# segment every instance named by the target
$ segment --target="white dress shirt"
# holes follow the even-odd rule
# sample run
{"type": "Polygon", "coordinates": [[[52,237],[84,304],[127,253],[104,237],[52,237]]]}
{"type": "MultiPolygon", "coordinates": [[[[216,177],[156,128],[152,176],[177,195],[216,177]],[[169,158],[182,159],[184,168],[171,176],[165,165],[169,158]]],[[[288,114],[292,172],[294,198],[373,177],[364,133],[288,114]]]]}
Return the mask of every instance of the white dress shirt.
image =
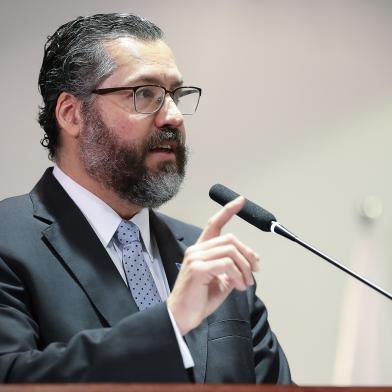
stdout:
{"type": "MultiPolygon", "coordinates": [[[[100,240],[113,262],[125,283],[128,284],[123,268],[122,261],[122,246],[116,239],[114,235],[122,219],[112,208],[99,198],[77,183],[68,176],[57,166],[54,166],[53,175],[82,212],[100,240]]],[[[157,244],[154,235],[150,230],[149,217],[149,210],[146,207],[129,220],[139,227],[143,251],[143,255],[150,270],[162,301],[166,300],[170,293],[170,290],[157,244]]],[[[187,346],[169,309],[168,311],[179,346],[185,368],[194,367],[193,359],[187,346]]]]}

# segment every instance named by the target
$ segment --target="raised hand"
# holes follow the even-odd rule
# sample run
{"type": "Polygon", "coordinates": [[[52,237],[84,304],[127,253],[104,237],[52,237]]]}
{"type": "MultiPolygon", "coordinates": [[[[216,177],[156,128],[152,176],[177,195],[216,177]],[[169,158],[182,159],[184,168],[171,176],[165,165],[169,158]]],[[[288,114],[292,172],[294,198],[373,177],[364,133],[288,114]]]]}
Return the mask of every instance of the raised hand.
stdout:
{"type": "Polygon", "coordinates": [[[227,297],[233,289],[243,291],[253,284],[252,272],[257,271],[259,258],[255,252],[231,234],[221,235],[221,230],[230,219],[241,210],[246,200],[240,196],[225,206],[210,219],[195,245],[188,248],[185,254],[181,269],[172,292],[167,299],[167,305],[183,335],[195,328],[219,306],[227,297]]]}

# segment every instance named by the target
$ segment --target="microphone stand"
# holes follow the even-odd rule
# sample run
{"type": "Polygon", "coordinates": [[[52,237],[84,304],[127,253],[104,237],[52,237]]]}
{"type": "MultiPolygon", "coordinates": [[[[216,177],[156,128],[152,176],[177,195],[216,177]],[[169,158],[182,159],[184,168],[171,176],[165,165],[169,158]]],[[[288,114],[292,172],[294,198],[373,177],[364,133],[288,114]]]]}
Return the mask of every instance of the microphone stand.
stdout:
{"type": "Polygon", "coordinates": [[[278,234],[293,241],[307,249],[313,253],[319,256],[331,264],[355,278],[374,290],[391,300],[392,300],[392,295],[383,289],[376,285],[372,283],[368,280],[360,275],[354,272],[336,260],[331,258],[310,245],[305,242],[292,233],[283,226],[278,222],[272,220],[270,231],[274,233],[278,234]]]}

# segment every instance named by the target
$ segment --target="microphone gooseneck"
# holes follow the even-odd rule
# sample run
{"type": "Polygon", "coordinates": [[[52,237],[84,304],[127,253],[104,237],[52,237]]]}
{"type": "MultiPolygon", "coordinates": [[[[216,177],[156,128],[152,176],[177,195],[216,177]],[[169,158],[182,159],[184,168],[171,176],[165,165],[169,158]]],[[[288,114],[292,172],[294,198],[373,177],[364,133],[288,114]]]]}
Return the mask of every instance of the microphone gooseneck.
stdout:
{"type": "MultiPolygon", "coordinates": [[[[331,264],[355,278],[374,290],[391,300],[392,300],[392,295],[380,287],[374,284],[365,278],[351,270],[336,260],[328,256],[299,238],[279,223],[273,214],[254,203],[246,199],[245,205],[237,215],[249,223],[262,230],[267,232],[271,231],[295,242],[327,261],[331,264]]],[[[238,197],[240,195],[221,184],[216,184],[211,187],[209,194],[210,198],[223,206],[238,197]]]]}

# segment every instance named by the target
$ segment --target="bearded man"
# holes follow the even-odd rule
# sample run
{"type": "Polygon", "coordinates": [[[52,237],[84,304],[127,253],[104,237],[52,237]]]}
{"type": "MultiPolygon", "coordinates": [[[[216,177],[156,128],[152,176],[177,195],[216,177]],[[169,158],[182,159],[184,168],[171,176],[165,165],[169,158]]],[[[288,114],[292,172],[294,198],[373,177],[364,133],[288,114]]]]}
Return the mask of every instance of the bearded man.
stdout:
{"type": "Polygon", "coordinates": [[[219,211],[202,230],[153,211],[177,193],[184,176],[187,156],[183,115],[195,113],[201,94],[200,88],[184,84],[170,49],[164,41],[162,31],[154,24],[137,16],[125,14],[99,14],[89,17],[80,17],[60,27],[47,41],[39,81],[43,101],[38,120],[45,132],[42,142],[54,162],[29,194],[5,200],[0,205],[0,381],[5,382],[81,382],[104,381],[151,382],[192,382],[291,383],[290,373],[283,351],[269,327],[265,306],[256,296],[252,272],[258,269],[258,255],[233,235],[219,235],[222,228],[244,205],[242,196],[219,211]]]}

